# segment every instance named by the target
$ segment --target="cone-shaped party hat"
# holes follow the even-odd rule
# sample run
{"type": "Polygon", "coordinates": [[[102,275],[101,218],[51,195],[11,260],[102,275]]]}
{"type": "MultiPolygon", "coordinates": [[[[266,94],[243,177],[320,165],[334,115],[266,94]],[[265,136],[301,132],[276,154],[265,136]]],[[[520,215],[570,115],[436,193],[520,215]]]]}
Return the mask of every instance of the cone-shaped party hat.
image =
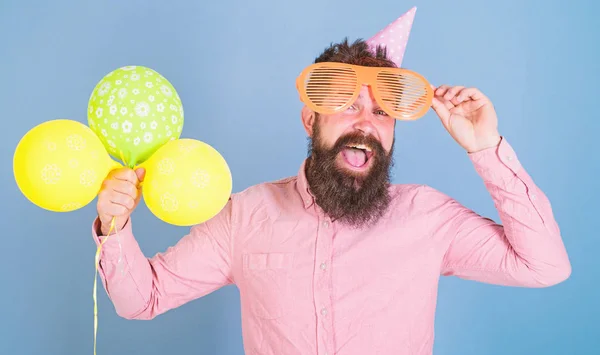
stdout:
{"type": "Polygon", "coordinates": [[[374,36],[367,41],[367,42],[374,52],[378,45],[387,48],[387,56],[400,68],[403,59],[409,37],[416,11],[416,5],[393,22],[380,31],[374,36]]]}

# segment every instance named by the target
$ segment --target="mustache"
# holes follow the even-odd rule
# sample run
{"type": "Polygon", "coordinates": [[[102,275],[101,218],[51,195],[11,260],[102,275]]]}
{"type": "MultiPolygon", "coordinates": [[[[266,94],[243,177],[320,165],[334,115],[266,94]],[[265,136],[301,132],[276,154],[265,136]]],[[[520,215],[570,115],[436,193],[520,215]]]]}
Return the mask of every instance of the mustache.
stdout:
{"type": "Polygon", "coordinates": [[[367,146],[371,148],[374,152],[376,156],[385,156],[385,151],[381,143],[374,136],[370,135],[365,135],[359,132],[353,132],[355,133],[350,133],[343,136],[338,139],[332,148],[331,151],[335,153],[339,153],[349,145],[354,144],[362,144],[367,146]]]}

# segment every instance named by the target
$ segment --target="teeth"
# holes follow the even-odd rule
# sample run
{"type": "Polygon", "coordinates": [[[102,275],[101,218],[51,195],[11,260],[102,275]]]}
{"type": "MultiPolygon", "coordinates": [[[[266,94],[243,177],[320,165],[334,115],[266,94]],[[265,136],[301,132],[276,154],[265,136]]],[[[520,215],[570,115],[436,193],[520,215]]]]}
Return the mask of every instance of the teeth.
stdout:
{"type": "Polygon", "coordinates": [[[371,148],[365,145],[361,144],[357,145],[351,145],[351,147],[360,149],[365,150],[369,152],[371,151],[371,148]]]}

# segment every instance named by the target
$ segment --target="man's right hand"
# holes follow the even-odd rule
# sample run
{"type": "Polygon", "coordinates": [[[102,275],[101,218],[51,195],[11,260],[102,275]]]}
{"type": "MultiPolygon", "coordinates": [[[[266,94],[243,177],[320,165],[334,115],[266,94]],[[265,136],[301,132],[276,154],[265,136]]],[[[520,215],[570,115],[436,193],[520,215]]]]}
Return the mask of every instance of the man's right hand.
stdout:
{"type": "Polygon", "coordinates": [[[125,225],[134,209],[136,208],[141,198],[141,188],[139,183],[143,181],[145,174],[145,170],[141,168],[134,170],[127,167],[112,170],[104,181],[101,189],[98,195],[97,210],[99,219],[101,223],[101,233],[105,236],[108,234],[113,217],[116,217],[115,226],[119,231],[125,225]]]}

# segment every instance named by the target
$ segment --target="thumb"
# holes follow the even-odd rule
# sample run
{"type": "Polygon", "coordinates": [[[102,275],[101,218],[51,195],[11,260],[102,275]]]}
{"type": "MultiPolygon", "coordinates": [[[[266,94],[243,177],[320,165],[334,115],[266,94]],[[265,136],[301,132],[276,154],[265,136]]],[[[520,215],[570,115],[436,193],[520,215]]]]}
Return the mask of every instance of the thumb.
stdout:
{"type": "Polygon", "coordinates": [[[451,113],[444,103],[439,99],[435,97],[433,97],[432,102],[432,107],[442,122],[443,125],[447,128],[449,128],[449,122],[451,113]]]}
{"type": "Polygon", "coordinates": [[[142,182],[145,176],[146,171],[145,170],[144,168],[139,168],[135,170],[135,172],[139,181],[142,182]]]}

